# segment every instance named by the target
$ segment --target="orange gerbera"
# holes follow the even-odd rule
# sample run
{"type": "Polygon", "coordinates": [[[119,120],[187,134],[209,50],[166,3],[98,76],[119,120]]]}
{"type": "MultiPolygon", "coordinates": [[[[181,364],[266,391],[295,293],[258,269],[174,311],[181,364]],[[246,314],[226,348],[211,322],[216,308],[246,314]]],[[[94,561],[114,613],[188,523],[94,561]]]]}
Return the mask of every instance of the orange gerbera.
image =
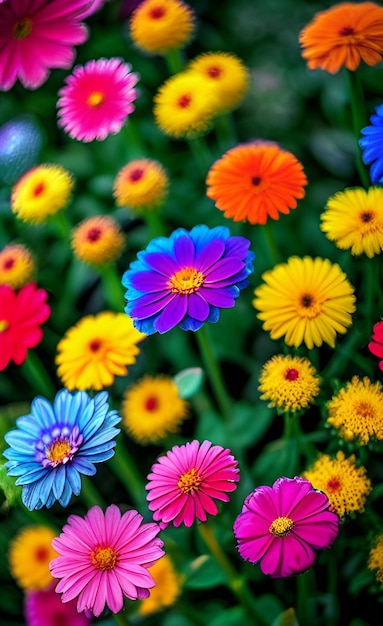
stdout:
{"type": "Polygon", "coordinates": [[[299,40],[303,49],[302,56],[307,60],[309,69],[320,68],[334,75],[343,66],[352,71],[356,71],[362,59],[368,66],[373,66],[381,61],[383,53],[383,8],[372,2],[366,2],[357,4],[345,2],[332,7],[315,15],[312,21],[301,31],[299,40]]]}
{"type": "Polygon", "coordinates": [[[279,213],[288,214],[290,210],[296,208],[298,199],[303,198],[305,194],[304,186],[308,183],[301,164],[292,153],[282,150],[276,143],[260,141],[255,141],[251,143],[240,145],[227,151],[220,159],[213,164],[208,173],[206,181],[208,187],[207,196],[215,201],[216,207],[224,212],[225,217],[229,217],[236,221],[248,220],[252,224],[266,224],[268,217],[278,220],[279,213]]]}

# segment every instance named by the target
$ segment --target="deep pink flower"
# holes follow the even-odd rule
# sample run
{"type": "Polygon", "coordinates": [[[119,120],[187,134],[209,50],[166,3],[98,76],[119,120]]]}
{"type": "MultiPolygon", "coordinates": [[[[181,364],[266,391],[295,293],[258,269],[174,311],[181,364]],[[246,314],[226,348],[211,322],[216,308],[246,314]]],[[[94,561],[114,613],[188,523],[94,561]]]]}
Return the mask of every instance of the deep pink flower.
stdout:
{"type": "Polygon", "coordinates": [[[311,567],[315,559],[316,551],[329,547],[337,537],[339,526],[339,517],[330,508],[328,497],[324,493],[314,489],[310,482],[305,479],[298,477],[291,479],[283,477],[275,481],[272,487],[262,486],[256,489],[245,499],[242,511],[234,523],[234,533],[238,542],[238,549],[243,559],[255,563],[259,561],[261,570],[265,575],[269,574],[274,578],[280,578],[302,573],[311,567]]]}
{"type": "Polygon", "coordinates": [[[75,54],[74,46],[84,43],[87,38],[87,28],[80,22],[98,7],[89,0],[52,0],[48,2],[44,0],[13,0],[4,4],[0,13],[0,89],[5,90],[10,90],[18,78],[27,89],[35,89],[45,82],[49,74],[49,68],[70,68],[74,62],[75,54]]]}
{"type": "Polygon", "coordinates": [[[109,134],[115,134],[119,132],[128,116],[135,108],[133,103],[137,96],[137,91],[134,87],[139,79],[139,75],[130,71],[132,67],[117,58],[92,60],[82,66],[76,66],[71,75],[67,77],[63,88],[59,91],[58,110],[59,125],[73,138],[82,141],[104,140],[109,134]]]}
{"type": "Polygon", "coordinates": [[[55,592],[53,584],[46,589],[38,591],[29,591],[25,597],[24,610],[26,626],[89,626],[91,622],[83,613],[78,613],[75,601],[63,603],[59,594],[55,592]]]}
{"type": "Polygon", "coordinates": [[[207,513],[215,516],[219,510],[214,500],[229,501],[227,493],[235,490],[239,479],[239,472],[238,463],[231,454],[229,450],[205,440],[202,444],[195,440],[180,446],[175,446],[164,456],[159,457],[158,462],[153,465],[148,476],[150,482],[146,485],[149,509],[154,512],[153,519],[160,522],[162,529],[170,523],[177,527],[182,523],[189,528],[197,518],[201,522],[207,521],[207,513]]]}
{"type": "MultiPolygon", "coordinates": [[[[368,348],[373,355],[379,357],[377,358],[383,359],[383,321],[380,321],[374,325],[373,329],[373,333],[371,338],[371,342],[368,344],[368,348]]],[[[383,372],[383,360],[379,361],[379,367],[383,372]]]]}
{"type": "Polygon", "coordinates": [[[56,592],[62,593],[62,601],[67,602],[77,598],[77,608],[78,612],[89,611],[95,616],[99,616],[107,605],[114,614],[122,611],[124,596],[134,600],[146,598],[150,595],[149,589],[155,586],[154,580],[148,570],[164,553],[162,549],[163,543],[157,536],[160,530],[156,523],[142,523],[143,518],[136,510],[129,510],[122,515],[118,507],[112,504],[103,512],[99,506],[93,506],[83,518],[77,515],[70,516],[59,537],[53,540],[52,545],[59,554],[50,564],[51,573],[56,578],[61,578],[56,587],[56,592]]]}

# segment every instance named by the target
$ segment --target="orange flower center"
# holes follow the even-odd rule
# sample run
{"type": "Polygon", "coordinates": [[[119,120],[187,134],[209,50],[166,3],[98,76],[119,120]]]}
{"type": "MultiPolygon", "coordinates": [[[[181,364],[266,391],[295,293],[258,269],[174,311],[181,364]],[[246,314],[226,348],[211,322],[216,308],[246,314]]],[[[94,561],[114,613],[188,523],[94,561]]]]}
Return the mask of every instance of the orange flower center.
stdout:
{"type": "Polygon", "coordinates": [[[132,182],[136,182],[142,179],[142,178],[144,174],[144,170],[141,168],[136,168],[129,172],[129,173],[128,177],[131,183],[132,182]]]}
{"type": "Polygon", "coordinates": [[[191,101],[191,96],[188,94],[182,94],[178,100],[177,105],[181,108],[186,108],[190,105],[191,101]]]}
{"type": "Polygon", "coordinates": [[[65,461],[69,460],[71,451],[72,449],[68,439],[64,438],[65,439],[57,439],[53,441],[48,450],[46,454],[46,458],[52,463],[56,465],[65,461]]]}
{"type": "Polygon", "coordinates": [[[339,32],[339,35],[344,36],[346,36],[353,35],[355,32],[352,26],[345,26],[344,27],[343,26],[339,32]]]}
{"type": "Polygon", "coordinates": [[[327,489],[331,492],[335,492],[340,490],[341,484],[340,480],[336,477],[332,477],[334,478],[330,478],[327,483],[327,489]]]}
{"type": "Polygon", "coordinates": [[[4,331],[8,328],[9,324],[10,323],[6,320],[1,320],[0,318],[0,333],[4,331]]]}
{"type": "Polygon", "coordinates": [[[154,7],[149,13],[149,17],[153,19],[161,19],[166,13],[165,8],[162,6],[156,6],[158,7],[154,7]]]}
{"type": "Polygon", "coordinates": [[[45,185],[43,182],[39,182],[34,188],[32,193],[34,197],[38,197],[39,196],[43,193],[45,189],[45,185]]]}
{"type": "Polygon", "coordinates": [[[92,227],[87,233],[87,237],[88,241],[93,242],[97,242],[100,238],[102,234],[102,230],[100,228],[96,227],[92,227]]]}
{"type": "Polygon", "coordinates": [[[100,105],[104,100],[104,95],[102,92],[96,91],[90,94],[87,99],[87,104],[92,107],[96,107],[100,105]]]}
{"type": "Polygon", "coordinates": [[[32,20],[27,17],[16,22],[13,29],[13,38],[18,40],[26,38],[30,34],[32,30],[32,20]]]}
{"type": "Polygon", "coordinates": [[[203,273],[198,271],[192,267],[187,267],[180,270],[171,276],[169,280],[168,286],[173,293],[187,294],[191,294],[196,292],[204,282],[204,277],[203,273]]]}
{"type": "Polygon", "coordinates": [[[150,396],[146,399],[145,404],[145,409],[150,412],[153,411],[157,410],[159,405],[158,398],[155,396],[150,396]]]}
{"type": "Polygon", "coordinates": [[[285,379],[290,381],[294,381],[299,378],[299,373],[297,369],[293,368],[288,368],[285,373],[285,379]]]}
{"type": "Polygon", "coordinates": [[[269,528],[269,532],[275,536],[280,538],[285,537],[289,534],[294,526],[294,523],[292,519],[287,517],[282,516],[275,519],[272,523],[269,528]]]}
{"type": "Polygon", "coordinates": [[[192,492],[193,491],[198,491],[201,484],[202,480],[198,471],[196,468],[192,468],[192,469],[182,475],[181,476],[177,484],[183,494],[192,492]]]}
{"type": "Polygon", "coordinates": [[[91,552],[90,557],[91,562],[93,566],[97,569],[105,571],[110,570],[114,568],[117,560],[117,555],[113,548],[109,547],[104,548],[100,546],[96,546],[96,548],[91,552]]]}
{"type": "Polygon", "coordinates": [[[362,401],[356,403],[354,409],[355,407],[355,411],[358,415],[360,417],[364,419],[372,419],[376,417],[375,412],[373,407],[370,403],[362,401]]]}
{"type": "Polygon", "coordinates": [[[219,78],[222,74],[222,68],[221,68],[217,66],[211,66],[207,69],[207,73],[209,77],[214,79],[219,78]]]}

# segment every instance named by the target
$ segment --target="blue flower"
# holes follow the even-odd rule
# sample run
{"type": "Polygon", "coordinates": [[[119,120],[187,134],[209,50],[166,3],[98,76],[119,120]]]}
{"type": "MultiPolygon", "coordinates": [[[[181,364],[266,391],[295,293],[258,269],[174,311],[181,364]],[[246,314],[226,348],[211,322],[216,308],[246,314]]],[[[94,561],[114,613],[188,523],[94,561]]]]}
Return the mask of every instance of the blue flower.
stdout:
{"type": "Polygon", "coordinates": [[[371,125],[366,127],[361,130],[363,137],[359,140],[359,144],[362,149],[362,156],[363,162],[367,165],[371,164],[370,173],[370,177],[373,184],[383,183],[383,104],[376,107],[374,116],[373,114],[370,119],[371,125]]]}
{"type": "Polygon", "coordinates": [[[233,307],[241,289],[247,286],[249,274],[253,271],[254,252],[249,251],[250,241],[240,236],[230,236],[229,228],[220,226],[211,229],[204,225],[197,225],[190,232],[180,227],[174,231],[169,238],[159,237],[152,240],[144,251],[138,253],[137,258],[123,275],[122,283],[127,289],[125,296],[127,300],[125,311],[132,319],[136,328],[147,335],[157,332],[164,333],[177,325],[182,329],[196,331],[206,322],[217,322],[220,315],[220,309],[233,307]]]}
{"type": "Polygon", "coordinates": [[[17,476],[16,485],[22,485],[22,501],[29,510],[51,507],[57,499],[62,506],[67,506],[72,495],[79,495],[81,488],[81,474],[90,476],[96,473],[95,463],[105,461],[113,456],[116,443],[114,439],[120,431],[115,426],[121,419],[117,412],[109,409],[107,392],[100,392],[92,398],[84,391],[78,392],[73,395],[66,389],[57,392],[53,405],[43,397],[36,397],[32,402],[30,414],[16,419],[16,429],[7,433],[4,438],[9,446],[3,453],[8,460],[5,464],[9,476],[17,476]]]}

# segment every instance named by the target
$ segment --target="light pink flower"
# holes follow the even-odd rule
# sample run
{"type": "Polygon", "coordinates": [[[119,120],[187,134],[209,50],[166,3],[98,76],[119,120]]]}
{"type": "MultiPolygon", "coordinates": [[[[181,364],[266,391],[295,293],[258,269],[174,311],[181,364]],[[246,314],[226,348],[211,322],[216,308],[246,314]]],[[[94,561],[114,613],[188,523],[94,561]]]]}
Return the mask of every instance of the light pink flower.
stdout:
{"type": "Polygon", "coordinates": [[[118,507],[112,504],[107,508],[105,513],[97,506],[93,506],[83,518],[76,515],[71,515],[60,536],[51,543],[59,554],[50,564],[51,573],[56,578],[61,578],[56,587],[56,592],[62,593],[62,601],[67,602],[77,598],[77,608],[78,612],[89,611],[95,616],[99,616],[107,605],[114,614],[122,611],[124,595],[133,600],[147,598],[150,594],[149,589],[156,585],[148,569],[165,553],[162,549],[163,543],[157,536],[160,530],[156,523],[142,523],[143,518],[136,510],[129,510],[122,515],[118,507]]]}
{"type": "Polygon", "coordinates": [[[291,479],[283,477],[275,481],[272,487],[262,486],[256,489],[245,499],[242,511],[234,523],[234,533],[238,541],[238,549],[243,559],[255,563],[259,561],[262,572],[276,578],[280,578],[302,573],[311,567],[315,559],[316,551],[329,547],[337,537],[339,526],[339,517],[330,508],[328,497],[324,493],[314,489],[310,482],[300,477],[291,479]]]}
{"type": "Polygon", "coordinates": [[[48,2],[44,0],[13,0],[4,4],[0,13],[0,88],[5,91],[11,89],[18,78],[27,89],[35,89],[45,82],[49,74],[49,68],[70,68],[74,62],[75,54],[74,46],[84,43],[87,38],[87,28],[80,22],[97,8],[90,0],[52,0],[48,2]]]}
{"type": "Polygon", "coordinates": [[[59,594],[54,591],[54,585],[50,585],[49,587],[43,590],[26,592],[24,606],[24,610],[26,626],[89,626],[91,622],[83,613],[78,613],[75,601],[63,603],[59,594]]]}
{"type": "Polygon", "coordinates": [[[205,440],[202,444],[195,440],[180,446],[174,446],[165,456],[161,456],[153,466],[148,476],[149,482],[146,486],[148,493],[149,509],[154,512],[153,519],[160,522],[161,528],[165,528],[171,521],[176,527],[183,523],[189,528],[197,518],[201,522],[207,521],[207,514],[216,515],[218,510],[215,500],[230,501],[227,492],[235,491],[239,477],[238,463],[231,454],[229,450],[205,440]]]}
{"type": "Polygon", "coordinates": [[[59,91],[58,110],[59,124],[72,138],[82,141],[104,140],[109,134],[115,134],[119,132],[128,116],[135,108],[133,103],[137,96],[137,91],[134,87],[139,79],[139,75],[130,71],[132,67],[117,58],[92,60],[82,66],[76,66],[71,75],[67,77],[63,88],[59,91]]]}

